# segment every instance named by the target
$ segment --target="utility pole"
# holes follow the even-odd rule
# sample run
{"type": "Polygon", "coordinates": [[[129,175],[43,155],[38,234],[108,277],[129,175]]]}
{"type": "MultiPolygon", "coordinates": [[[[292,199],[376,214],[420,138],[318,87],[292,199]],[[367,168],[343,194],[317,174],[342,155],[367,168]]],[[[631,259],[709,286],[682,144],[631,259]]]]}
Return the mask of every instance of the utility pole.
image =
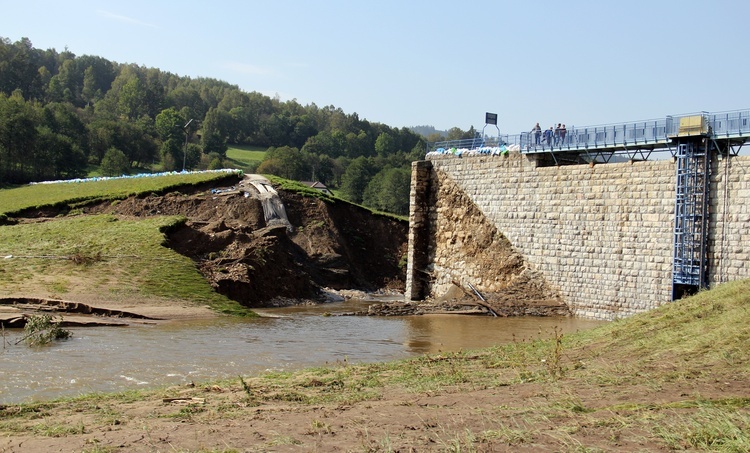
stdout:
{"type": "Polygon", "coordinates": [[[184,172],[186,169],[186,157],[187,153],[188,139],[189,136],[188,129],[189,126],[193,121],[192,117],[183,127],[183,128],[185,132],[185,142],[184,147],[183,164],[182,171],[184,172]]]}

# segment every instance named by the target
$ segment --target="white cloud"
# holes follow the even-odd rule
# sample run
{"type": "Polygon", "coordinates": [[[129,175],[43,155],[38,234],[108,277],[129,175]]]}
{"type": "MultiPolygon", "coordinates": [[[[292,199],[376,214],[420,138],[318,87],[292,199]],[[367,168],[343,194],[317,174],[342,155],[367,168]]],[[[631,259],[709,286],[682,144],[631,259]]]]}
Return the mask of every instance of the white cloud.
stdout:
{"type": "Polygon", "coordinates": [[[101,10],[97,10],[97,14],[102,17],[115,20],[123,23],[141,26],[153,28],[158,28],[158,26],[154,24],[143,22],[133,18],[117,14],[107,11],[101,10]]]}

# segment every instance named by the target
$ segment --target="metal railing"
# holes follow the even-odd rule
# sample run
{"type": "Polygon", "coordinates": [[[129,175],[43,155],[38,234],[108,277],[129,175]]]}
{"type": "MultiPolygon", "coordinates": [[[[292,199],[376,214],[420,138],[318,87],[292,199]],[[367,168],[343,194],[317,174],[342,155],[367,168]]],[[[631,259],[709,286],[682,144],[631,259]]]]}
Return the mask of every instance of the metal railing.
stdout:
{"type": "Polygon", "coordinates": [[[569,128],[563,137],[552,131],[552,135],[548,140],[543,131],[538,144],[534,132],[528,132],[512,135],[487,136],[468,139],[436,142],[427,144],[427,152],[461,152],[493,147],[506,148],[516,144],[522,153],[529,153],[607,149],[649,148],[654,149],[666,148],[680,132],[681,119],[699,116],[703,116],[708,126],[709,135],[714,138],[750,138],[750,109],[715,113],[699,112],[699,113],[670,116],[663,119],[647,120],[626,123],[569,128]]]}

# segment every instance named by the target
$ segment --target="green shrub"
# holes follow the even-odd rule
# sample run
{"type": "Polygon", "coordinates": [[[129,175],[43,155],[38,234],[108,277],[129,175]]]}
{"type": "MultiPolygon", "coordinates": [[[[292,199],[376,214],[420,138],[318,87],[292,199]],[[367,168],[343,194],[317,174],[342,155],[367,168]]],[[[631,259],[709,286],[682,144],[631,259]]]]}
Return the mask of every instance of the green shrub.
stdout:
{"type": "Polygon", "coordinates": [[[60,326],[60,321],[53,321],[52,317],[48,314],[42,314],[40,315],[33,315],[28,318],[24,330],[26,334],[23,340],[30,346],[35,346],[46,345],[55,340],[67,339],[71,336],[71,332],[65,329],[60,326]]]}

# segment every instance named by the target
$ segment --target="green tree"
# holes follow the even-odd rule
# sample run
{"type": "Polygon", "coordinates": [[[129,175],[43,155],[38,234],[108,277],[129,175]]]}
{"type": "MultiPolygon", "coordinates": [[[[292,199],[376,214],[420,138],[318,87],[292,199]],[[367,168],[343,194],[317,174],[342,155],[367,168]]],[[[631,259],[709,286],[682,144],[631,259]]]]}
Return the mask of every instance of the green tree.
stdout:
{"type": "Polygon", "coordinates": [[[33,155],[29,160],[33,163],[33,180],[52,179],[67,179],[85,176],[86,158],[84,154],[76,144],[67,136],[56,133],[47,126],[41,126],[37,128],[38,133],[36,146],[33,155]]]}
{"type": "Polygon", "coordinates": [[[291,121],[294,125],[289,138],[291,145],[300,148],[306,143],[309,138],[315,136],[318,132],[314,124],[314,118],[308,115],[304,114],[303,115],[291,117],[291,121]]]}
{"type": "Polygon", "coordinates": [[[0,181],[21,183],[30,181],[33,166],[29,158],[35,155],[38,132],[35,127],[37,120],[36,115],[31,105],[24,101],[21,91],[17,90],[9,97],[0,92],[0,181]]]}
{"type": "Polygon", "coordinates": [[[161,145],[160,150],[162,165],[164,170],[169,171],[179,170],[183,168],[182,164],[187,161],[184,151],[183,143],[182,140],[170,138],[170,139],[163,141],[161,145]]]}
{"type": "Polygon", "coordinates": [[[24,38],[12,44],[6,39],[0,40],[0,91],[9,95],[18,89],[22,95],[30,100],[38,94],[40,81],[38,70],[40,66],[36,53],[31,42],[28,38],[24,38]]]}
{"type": "Polygon", "coordinates": [[[385,132],[380,134],[377,138],[375,142],[375,150],[379,156],[384,157],[388,155],[396,153],[398,151],[396,139],[390,134],[385,132]]]}
{"type": "Polygon", "coordinates": [[[267,151],[263,161],[258,168],[258,173],[269,173],[289,179],[296,180],[303,180],[309,177],[310,169],[303,153],[296,148],[286,146],[277,148],[271,148],[267,151]]]}
{"type": "Polygon", "coordinates": [[[310,175],[304,179],[309,178],[310,181],[319,181],[327,185],[333,181],[336,164],[335,160],[324,154],[320,155],[312,154],[302,150],[302,154],[306,164],[307,169],[310,171],[310,175]]]}
{"type": "Polygon", "coordinates": [[[96,79],[94,69],[91,65],[85,69],[84,74],[82,93],[81,93],[83,101],[87,104],[93,105],[96,100],[101,96],[101,92],[97,90],[96,79]]]}
{"type": "Polygon", "coordinates": [[[365,190],[372,177],[372,168],[368,159],[363,156],[360,156],[352,161],[347,168],[341,179],[341,192],[344,198],[355,203],[362,203],[365,190]]]}
{"type": "Polygon", "coordinates": [[[154,127],[138,122],[134,123],[105,119],[97,119],[89,125],[89,137],[90,149],[89,162],[96,164],[100,163],[108,149],[112,147],[119,149],[125,153],[132,165],[150,165],[157,159],[159,146],[156,142],[154,127]]]}
{"type": "Polygon", "coordinates": [[[134,120],[141,116],[145,111],[146,92],[142,82],[137,76],[132,76],[120,89],[117,107],[119,114],[128,119],[134,120]]]}
{"type": "Polygon", "coordinates": [[[56,75],[52,76],[47,86],[46,93],[46,98],[47,102],[61,102],[64,97],[64,88],[59,77],[56,75]]]}
{"type": "Polygon", "coordinates": [[[100,168],[102,173],[106,176],[117,176],[127,174],[130,169],[130,163],[125,153],[113,147],[112,146],[105,154],[102,160],[100,168]]]}
{"type": "Polygon", "coordinates": [[[74,144],[86,154],[88,154],[89,145],[88,130],[86,126],[77,113],[77,109],[71,103],[51,103],[44,106],[42,110],[42,116],[41,123],[49,127],[54,132],[70,138],[74,144]]]}
{"type": "MultiPolygon", "coordinates": [[[[199,168],[203,160],[204,155],[201,148],[198,144],[193,143],[189,143],[187,147],[187,153],[184,157],[185,161],[185,168],[189,170],[199,168]]],[[[219,159],[223,164],[223,159],[219,155],[219,159]]],[[[211,156],[217,156],[217,153],[212,153],[211,156]]],[[[210,167],[206,166],[201,168],[205,169],[210,167]]],[[[222,168],[220,167],[209,168],[211,169],[222,168]]]]}
{"type": "Polygon", "coordinates": [[[185,119],[173,108],[167,108],[157,115],[155,122],[155,128],[162,141],[160,150],[162,165],[165,170],[171,170],[188,169],[186,151],[184,144],[188,140],[183,136],[188,133],[184,128],[187,125],[185,119]]]}
{"type": "Polygon", "coordinates": [[[232,127],[233,121],[232,116],[227,112],[212,107],[207,113],[202,124],[202,144],[204,153],[216,153],[225,158],[228,147],[226,139],[232,127]]]}
{"type": "Polygon", "coordinates": [[[278,147],[289,143],[288,139],[292,132],[294,127],[291,122],[290,118],[284,115],[274,113],[261,124],[261,136],[265,145],[278,147]]]}
{"type": "Polygon", "coordinates": [[[322,131],[314,136],[308,138],[302,148],[305,151],[311,154],[322,155],[323,153],[332,157],[337,157],[343,154],[343,149],[340,142],[334,138],[330,132],[326,131],[322,131]]]}
{"type": "MultiPolygon", "coordinates": [[[[345,146],[347,155],[351,158],[355,158],[360,156],[364,156],[368,157],[374,155],[373,143],[368,133],[363,130],[356,132],[351,132],[345,135],[345,146]]],[[[339,137],[340,132],[334,135],[339,137]]]]}
{"type": "Polygon", "coordinates": [[[401,215],[408,215],[409,211],[409,200],[411,176],[411,169],[402,167],[383,170],[385,174],[381,188],[379,198],[379,208],[385,211],[401,215]]]}
{"type": "Polygon", "coordinates": [[[183,127],[186,122],[185,118],[177,112],[175,108],[169,108],[161,111],[157,116],[155,120],[155,129],[162,141],[171,140],[182,138],[184,132],[183,127]]]}
{"type": "Polygon", "coordinates": [[[175,109],[170,107],[157,115],[155,122],[155,129],[162,141],[160,150],[162,165],[165,170],[173,170],[186,169],[187,165],[187,160],[186,151],[183,144],[186,140],[184,137],[185,132],[184,127],[186,123],[185,119],[175,109]],[[182,167],[184,162],[185,168],[182,167]]]}
{"type": "Polygon", "coordinates": [[[410,176],[410,169],[403,168],[387,168],[382,170],[375,175],[368,184],[363,196],[363,204],[376,209],[401,215],[407,215],[409,207],[410,176]]]}
{"type": "Polygon", "coordinates": [[[201,138],[202,147],[204,153],[215,153],[225,157],[228,149],[228,146],[225,139],[221,137],[217,132],[206,134],[205,132],[201,138]]]}
{"type": "Polygon", "coordinates": [[[473,126],[467,131],[464,131],[457,127],[454,127],[448,130],[445,140],[453,140],[470,139],[474,138],[475,132],[473,126]]]}
{"type": "Polygon", "coordinates": [[[202,154],[201,162],[201,166],[206,169],[213,170],[220,169],[224,167],[224,162],[222,157],[216,153],[211,153],[209,154],[202,154]]]}
{"type": "MultiPolygon", "coordinates": [[[[284,102],[257,92],[244,93],[236,86],[216,79],[184,77],[132,64],[119,64],[94,56],[76,56],[73,52],[35,49],[26,38],[14,43],[0,37],[0,92],[6,96],[2,107],[8,115],[0,114],[0,178],[22,182],[42,175],[77,173],[81,154],[92,164],[99,164],[111,147],[122,151],[133,166],[155,165],[160,157],[165,168],[181,168],[183,159],[187,167],[217,165],[214,158],[204,158],[204,153],[224,155],[227,142],[303,150],[303,156],[292,164],[287,157],[294,154],[285,151],[265,163],[266,168],[275,166],[278,172],[306,179],[313,177],[340,188],[351,159],[368,158],[367,179],[387,167],[402,167],[406,159],[423,157],[414,152],[421,138],[406,128],[397,129],[380,123],[371,123],[334,106],[302,105],[295,100],[284,102]],[[193,158],[196,127],[191,129],[186,154],[184,124],[190,117],[202,123],[201,151],[193,158]],[[15,91],[22,103],[7,101],[15,91]],[[69,156],[70,160],[59,160],[56,156],[69,156]]],[[[455,138],[471,137],[476,131],[453,128],[455,138]]],[[[347,185],[354,193],[361,192],[359,182],[349,179],[347,185]]],[[[358,163],[350,172],[363,170],[358,163]]]]}
{"type": "Polygon", "coordinates": [[[362,196],[362,202],[364,205],[378,210],[383,210],[380,206],[380,196],[385,175],[385,174],[382,170],[374,175],[367,185],[362,196]]]}
{"type": "Polygon", "coordinates": [[[165,102],[167,106],[170,106],[181,112],[184,107],[187,111],[184,117],[203,118],[208,110],[208,108],[201,97],[200,92],[196,86],[188,85],[183,82],[177,82],[178,86],[171,90],[167,93],[165,102]]]}

